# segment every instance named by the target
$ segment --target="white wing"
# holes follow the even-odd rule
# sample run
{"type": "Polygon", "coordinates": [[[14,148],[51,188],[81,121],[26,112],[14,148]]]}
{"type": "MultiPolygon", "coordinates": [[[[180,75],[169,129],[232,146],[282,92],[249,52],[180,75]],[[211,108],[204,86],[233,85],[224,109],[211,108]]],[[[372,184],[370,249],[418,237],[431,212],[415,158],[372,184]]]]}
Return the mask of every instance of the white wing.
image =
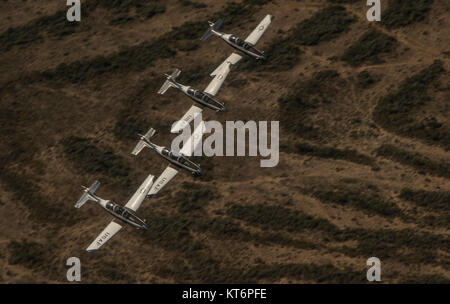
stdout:
{"type": "Polygon", "coordinates": [[[229,57],[210,74],[210,76],[214,76],[214,78],[209,84],[205,90],[205,92],[213,96],[216,95],[226,78],[232,66],[238,63],[242,58],[242,56],[236,53],[232,53],[229,57]]]}
{"type": "Polygon", "coordinates": [[[134,211],[137,211],[150,190],[153,184],[154,180],[154,176],[150,174],[133,195],[130,199],[125,206],[126,207],[134,211]]]}
{"type": "Polygon", "coordinates": [[[189,138],[180,150],[180,154],[182,154],[188,157],[192,156],[194,153],[195,149],[201,145],[202,141],[202,135],[204,134],[206,127],[203,121],[195,128],[195,129],[191,136],[189,138]]]}
{"type": "Polygon", "coordinates": [[[273,16],[269,15],[266,15],[265,17],[252,32],[245,40],[245,41],[254,45],[257,43],[268,27],[271,23],[273,16]]]}
{"type": "Polygon", "coordinates": [[[199,106],[193,105],[191,107],[180,120],[176,122],[176,124],[172,126],[171,131],[173,133],[178,133],[182,131],[184,127],[186,127],[191,121],[195,119],[196,116],[200,114],[203,110],[203,108],[199,106]]]}
{"type": "Polygon", "coordinates": [[[89,246],[86,250],[89,252],[97,251],[99,249],[107,242],[119,232],[119,231],[124,227],[119,224],[113,221],[99,234],[99,235],[89,246]]]}
{"type": "Polygon", "coordinates": [[[178,171],[172,167],[168,166],[153,184],[153,185],[148,193],[148,197],[152,197],[154,196],[166,185],[177,175],[178,171]]]}

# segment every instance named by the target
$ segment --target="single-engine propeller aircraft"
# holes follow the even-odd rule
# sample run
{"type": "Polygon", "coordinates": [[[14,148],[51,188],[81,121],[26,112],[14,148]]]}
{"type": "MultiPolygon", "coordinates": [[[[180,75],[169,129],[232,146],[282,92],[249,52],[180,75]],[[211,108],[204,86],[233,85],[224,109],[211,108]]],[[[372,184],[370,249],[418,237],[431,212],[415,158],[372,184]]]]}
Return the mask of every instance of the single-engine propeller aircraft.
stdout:
{"type": "Polygon", "coordinates": [[[173,87],[181,91],[182,92],[194,101],[198,103],[202,107],[207,107],[211,109],[216,111],[225,112],[226,110],[225,106],[221,103],[213,98],[209,94],[202,91],[194,88],[190,86],[186,86],[181,84],[176,81],[176,78],[180,75],[181,71],[177,68],[171,75],[167,75],[167,79],[162,86],[158,92],[160,94],[164,94],[168,88],[173,87]]]}
{"type": "Polygon", "coordinates": [[[191,161],[189,158],[181,153],[177,153],[168,149],[168,148],[154,144],[155,143],[150,142],[150,138],[154,135],[156,131],[152,128],[144,135],[139,134],[140,136],[140,140],[132,152],[133,155],[138,155],[144,147],[148,147],[154,151],[173,165],[181,169],[183,169],[189,172],[195,176],[201,175],[201,170],[200,166],[191,161]]]}
{"type": "MultiPolygon", "coordinates": [[[[226,78],[232,66],[236,65],[243,57],[242,53],[254,58],[264,59],[264,55],[255,49],[254,47],[265,32],[273,20],[273,16],[267,14],[265,17],[243,42],[243,43],[241,39],[237,40],[233,38],[227,42],[237,50],[234,52],[209,75],[214,77],[203,92],[212,98],[217,95],[218,92],[226,78]],[[245,48],[242,43],[246,44],[245,48]]],[[[195,117],[203,111],[203,106],[193,105],[185,114],[171,129],[171,133],[178,133],[182,131],[185,126],[195,119],[195,117]]],[[[208,38],[216,32],[221,24],[221,22],[217,22],[209,28],[202,38],[208,38]]],[[[224,39],[225,39],[225,36],[220,36],[224,39]]]]}
{"type": "Polygon", "coordinates": [[[113,220],[109,224],[89,246],[86,250],[90,252],[96,251],[113,237],[127,224],[139,229],[147,230],[148,228],[146,222],[137,216],[136,212],[151,189],[155,179],[154,175],[149,175],[146,179],[130,199],[125,206],[121,206],[109,200],[105,200],[97,196],[95,193],[100,184],[97,180],[88,188],[84,187],[84,193],[75,205],[76,209],[82,206],[88,201],[96,202],[108,212],[117,219],[117,221],[113,220]]]}
{"type": "MultiPolygon", "coordinates": [[[[158,194],[178,173],[178,169],[180,168],[177,164],[170,161],[170,163],[157,179],[156,179],[147,196],[151,198],[158,194]]],[[[195,150],[199,147],[201,143],[200,139],[203,134],[205,130],[205,125],[201,122],[195,129],[189,138],[184,144],[179,153],[183,155],[185,159],[192,156],[195,150]]],[[[141,139],[132,153],[136,155],[147,145],[141,136],[141,139]]],[[[146,140],[150,138],[155,132],[151,129],[147,134],[143,136],[146,140]]],[[[193,168],[199,168],[199,165],[194,164],[193,168]]],[[[189,172],[193,171],[188,170],[189,172]]]]}
{"type": "Polygon", "coordinates": [[[253,43],[247,40],[250,39],[243,40],[234,35],[221,32],[219,30],[223,23],[223,19],[219,19],[218,21],[214,23],[210,21],[208,21],[210,27],[208,29],[201,38],[201,41],[205,41],[213,35],[217,36],[221,38],[228,44],[239,52],[258,60],[262,59],[266,59],[263,53],[255,48],[253,43]]]}

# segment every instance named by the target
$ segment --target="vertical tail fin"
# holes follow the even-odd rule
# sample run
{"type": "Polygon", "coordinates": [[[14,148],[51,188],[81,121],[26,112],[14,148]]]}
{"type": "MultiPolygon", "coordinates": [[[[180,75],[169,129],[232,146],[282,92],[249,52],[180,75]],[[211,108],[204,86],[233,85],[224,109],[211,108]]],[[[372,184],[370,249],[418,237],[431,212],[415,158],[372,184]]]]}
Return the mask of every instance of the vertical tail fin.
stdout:
{"type": "Polygon", "coordinates": [[[215,31],[219,30],[223,23],[223,21],[224,20],[220,19],[214,23],[210,22],[208,22],[210,26],[202,36],[201,39],[201,41],[205,41],[213,35],[213,31],[215,31]]]}
{"type": "Polygon", "coordinates": [[[141,137],[141,139],[135,147],[131,153],[134,155],[138,155],[145,146],[146,145],[144,140],[145,140],[149,141],[151,137],[155,134],[156,130],[152,128],[150,128],[148,132],[144,135],[140,135],[141,137]]]}
{"type": "Polygon", "coordinates": [[[84,187],[84,189],[85,189],[83,194],[77,202],[75,206],[76,208],[80,208],[82,206],[88,201],[90,200],[91,201],[97,202],[98,200],[94,195],[100,184],[100,182],[96,180],[89,188],[84,187]]]}
{"type": "Polygon", "coordinates": [[[173,85],[171,81],[175,81],[178,76],[180,75],[181,71],[182,70],[176,69],[175,70],[171,75],[166,75],[167,77],[167,79],[159,90],[158,93],[159,94],[164,94],[167,90],[167,89],[173,85]]]}

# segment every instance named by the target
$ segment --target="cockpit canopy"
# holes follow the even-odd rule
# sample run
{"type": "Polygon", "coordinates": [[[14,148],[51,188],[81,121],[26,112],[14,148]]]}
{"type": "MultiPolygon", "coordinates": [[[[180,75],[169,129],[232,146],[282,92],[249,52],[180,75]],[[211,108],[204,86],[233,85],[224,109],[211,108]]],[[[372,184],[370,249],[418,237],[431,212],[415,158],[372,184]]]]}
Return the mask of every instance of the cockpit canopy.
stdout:
{"type": "Polygon", "coordinates": [[[116,214],[121,216],[125,218],[129,218],[133,216],[132,213],[123,207],[114,203],[109,201],[109,202],[106,203],[106,208],[116,214]]]}
{"type": "Polygon", "coordinates": [[[253,47],[253,45],[233,35],[232,34],[229,38],[230,42],[231,42],[247,50],[252,49],[253,47]]]}
{"type": "Polygon", "coordinates": [[[208,103],[215,102],[208,95],[203,92],[199,90],[193,89],[195,88],[190,87],[188,90],[188,94],[200,100],[202,100],[208,103]]]}
{"type": "Polygon", "coordinates": [[[185,157],[184,156],[180,154],[176,154],[169,150],[170,149],[164,148],[161,152],[163,155],[169,158],[182,164],[183,164],[187,161],[185,157]]]}

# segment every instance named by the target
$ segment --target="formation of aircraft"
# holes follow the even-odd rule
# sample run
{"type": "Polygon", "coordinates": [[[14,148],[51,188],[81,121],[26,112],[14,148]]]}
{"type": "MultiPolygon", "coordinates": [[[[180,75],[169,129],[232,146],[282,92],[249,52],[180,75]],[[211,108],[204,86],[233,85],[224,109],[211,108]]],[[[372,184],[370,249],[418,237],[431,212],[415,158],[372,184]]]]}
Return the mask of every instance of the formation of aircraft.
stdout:
{"type": "MultiPolygon", "coordinates": [[[[160,191],[178,174],[179,170],[184,170],[196,177],[202,173],[201,167],[190,159],[196,148],[196,138],[202,135],[206,126],[201,122],[178,153],[163,146],[158,146],[150,141],[156,131],[152,128],[144,135],[139,135],[139,141],[131,154],[138,155],[146,146],[170,163],[158,178],[150,174],[130,199],[123,207],[109,200],[105,200],[99,197],[95,193],[100,184],[97,180],[90,187],[85,189],[83,194],[74,207],[79,208],[88,201],[96,202],[104,209],[111,214],[114,218],[86,250],[91,253],[99,249],[121,230],[124,226],[129,225],[139,229],[147,230],[148,226],[145,221],[139,218],[136,213],[146,197],[150,198],[155,196],[160,191]]],[[[170,75],[166,75],[166,79],[158,93],[163,94],[171,87],[178,89],[195,102],[178,122],[171,127],[171,133],[179,133],[199,115],[206,108],[220,112],[226,111],[226,106],[215,98],[232,67],[246,57],[256,60],[262,60],[267,59],[262,51],[257,50],[255,46],[273,20],[273,16],[267,15],[244,41],[234,35],[218,31],[224,22],[220,20],[214,23],[208,21],[209,27],[200,39],[204,41],[213,36],[218,36],[234,49],[233,53],[228,57],[210,74],[213,78],[204,91],[178,83],[175,79],[182,73],[178,68],[170,75]]]]}

